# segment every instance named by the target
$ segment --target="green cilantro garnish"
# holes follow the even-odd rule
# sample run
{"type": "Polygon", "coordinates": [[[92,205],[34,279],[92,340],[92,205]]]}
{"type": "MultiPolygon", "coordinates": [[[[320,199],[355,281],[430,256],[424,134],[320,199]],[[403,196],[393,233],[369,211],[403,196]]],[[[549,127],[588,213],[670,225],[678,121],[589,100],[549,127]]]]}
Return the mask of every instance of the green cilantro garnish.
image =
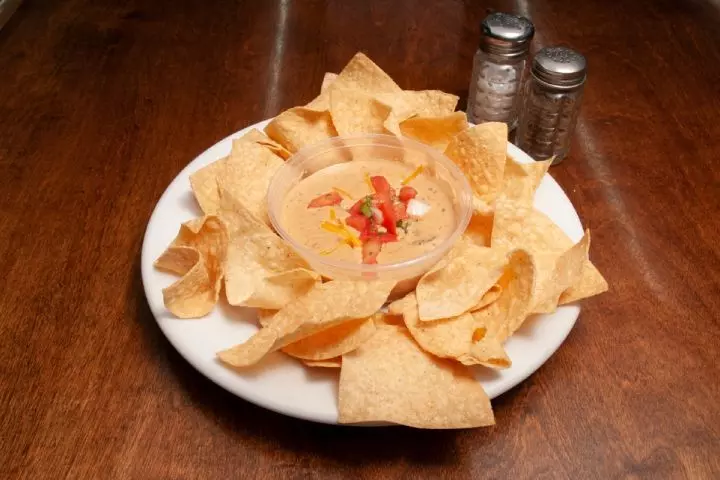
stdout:
{"type": "Polygon", "coordinates": [[[372,218],[373,217],[372,206],[372,197],[368,195],[363,200],[363,202],[360,208],[361,213],[368,218],[372,218]]]}
{"type": "Polygon", "coordinates": [[[409,221],[405,220],[398,220],[396,223],[397,228],[398,228],[402,229],[407,235],[407,231],[409,226],[409,221]]]}

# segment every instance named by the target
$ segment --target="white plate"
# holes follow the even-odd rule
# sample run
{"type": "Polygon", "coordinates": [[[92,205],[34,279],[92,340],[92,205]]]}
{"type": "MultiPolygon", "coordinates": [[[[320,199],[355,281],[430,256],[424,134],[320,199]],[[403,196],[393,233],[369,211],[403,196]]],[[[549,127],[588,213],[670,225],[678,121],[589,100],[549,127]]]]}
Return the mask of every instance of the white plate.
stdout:
{"type": "MultiPolygon", "coordinates": [[[[148,224],[142,250],[142,279],[150,308],[164,334],[181,355],[202,374],[232,393],[258,405],[283,414],[312,421],[333,424],[337,423],[337,369],[309,368],[280,353],[273,353],[257,366],[240,372],[226,367],[216,360],[215,353],[244,341],[257,330],[252,310],[233,307],[221,303],[206,318],[185,320],[175,318],[165,310],[161,290],[172,283],[177,277],[153,269],[153,262],[174,238],[181,223],[201,215],[190,188],[189,174],[229,154],[233,140],[252,128],[264,129],[266,121],[249,127],[222,140],[198,156],[177,175],[159,200],[148,224]]],[[[506,342],[506,350],[512,361],[512,368],[497,372],[477,367],[477,376],[492,399],[520,383],[541,366],[563,342],[575,323],[580,310],[575,304],[558,308],[555,313],[528,319],[524,326],[506,342]]],[[[573,241],[579,241],[583,232],[579,218],[569,199],[554,179],[546,174],[536,194],[535,206],[552,218],[573,241]]],[[[531,158],[512,144],[508,144],[508,153],[519,162],[532,162],[531,158]]]]}

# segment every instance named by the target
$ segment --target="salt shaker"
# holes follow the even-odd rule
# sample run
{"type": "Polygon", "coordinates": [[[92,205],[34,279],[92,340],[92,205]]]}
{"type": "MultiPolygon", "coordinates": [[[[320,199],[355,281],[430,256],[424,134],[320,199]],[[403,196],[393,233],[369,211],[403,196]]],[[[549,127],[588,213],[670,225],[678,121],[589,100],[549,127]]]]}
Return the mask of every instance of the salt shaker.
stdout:
{"type": "Polygon", "coordinates": [[[492,14],[485,18],[481,25],[482,34],[479,47],[474,57],[472,75],[469,90],[467,113],[469,122],[478,123],[490,121],[505,122],[510,131],[516,126],[519,94],[522,88],[528,49],[534,33],[534,26],[527,18],[498,12],[492,14]]]}
{"type": "Polygon", "coordinates": [[[567,47],[548,47],[539,51],[533,60],[531,73],[525,85],[523,100],[515,144],[536,160],[542,160],[554,157],[552,165],[560,163],[567,154],[580,107],[586,76],[587,65],[584,56],[567,47]]]}

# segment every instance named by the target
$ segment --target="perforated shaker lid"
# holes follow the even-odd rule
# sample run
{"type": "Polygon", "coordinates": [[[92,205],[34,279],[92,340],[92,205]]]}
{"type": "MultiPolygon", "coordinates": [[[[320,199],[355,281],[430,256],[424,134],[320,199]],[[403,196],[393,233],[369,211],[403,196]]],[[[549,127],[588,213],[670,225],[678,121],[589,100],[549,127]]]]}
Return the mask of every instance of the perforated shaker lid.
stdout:
{"type": "Polygon", "coordinates": [[[481,25],[482,36],[481,41],[481,48],[489,53],[510,57],[514,57],[523,55],[527,53],[531,41],[534,34],[534,27],[531,21],[525,17],[499,12],[491,14],[484,19],[481,25]]]}
{"type": "Polygon", "coordinates": [[[540,50],[534,58],[532,68],[532,74],[539,80],[553,87],[567,89],[576,87],[582,84],[586,80],[587,64],[585,57],[579,53],[567,47],[547,47],[540,50]]]}

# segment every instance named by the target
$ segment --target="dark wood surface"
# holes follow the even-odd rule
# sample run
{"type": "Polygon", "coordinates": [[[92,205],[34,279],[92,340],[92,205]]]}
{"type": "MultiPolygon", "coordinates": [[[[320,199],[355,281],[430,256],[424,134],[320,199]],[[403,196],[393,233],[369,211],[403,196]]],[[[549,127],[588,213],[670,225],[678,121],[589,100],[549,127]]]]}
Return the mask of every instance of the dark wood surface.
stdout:
{"type": "Polygon", "coordinates": [[[714,0],[609,2],[605,0],[467,1],[153,1],[26,0],[0,33],[0,477],[5,478],[502,478],[719,478],[720,469],[720,9],[714,0]],[[212,384],[186,363],[163,337],[146,306],[139,274],[139,251],[146,222],[163,189],[193,157],[225,135],[313,98],[325,71],[338,71],[357,50],[363,50],[407,89],[435,88],[466,95],[479,21],[490,8],[529,14],[537,27],[535,47],[565,42],[587,55],[591,71],[571,157],[552,171],[593,233],[592,258],[610,282],[611,292],[585,302],[579,322],[559,351],[530,379],[494,401],[497,427],[465,431],[414,431],[406,428],[364,429],[323,426],[283,417],[246,403],[212,384]]]}

